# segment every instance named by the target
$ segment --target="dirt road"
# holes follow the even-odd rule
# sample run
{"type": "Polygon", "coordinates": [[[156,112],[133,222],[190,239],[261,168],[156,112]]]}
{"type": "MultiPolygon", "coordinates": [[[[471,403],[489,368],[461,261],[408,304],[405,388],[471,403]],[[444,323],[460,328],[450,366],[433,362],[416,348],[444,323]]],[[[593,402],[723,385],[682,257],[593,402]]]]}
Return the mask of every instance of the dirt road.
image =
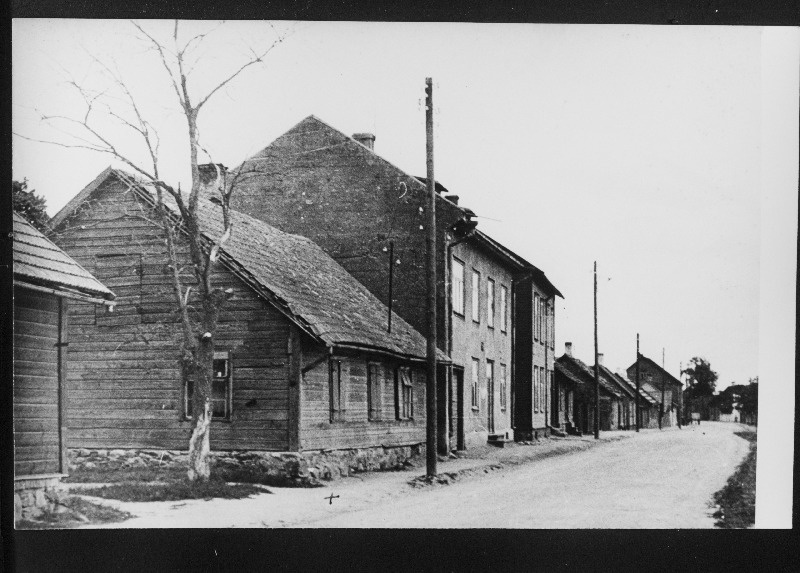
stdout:
{"type": "Polygon", "coordinates": [[[451,485],[412,488],[405,482],[420,471],[365,475],[363,479],[346,479],[318,489],[294,489],[272,488],[272,492],[248,499],[157,503],[118,503],[119,507],[139,516],[116,527],[329,527],[532,528],[712,528],[714,521],[708,504],[714,492],[721,488],[748,451],[748,443],[732,433],[740,428],[737,424],[707,423],[678,430],[649,430],[623,440],[604,443],[578,453],[552,457],[458,481],[451,485]],[[331,501],[322,499],[331,493],[339,496],[331,501]]]}

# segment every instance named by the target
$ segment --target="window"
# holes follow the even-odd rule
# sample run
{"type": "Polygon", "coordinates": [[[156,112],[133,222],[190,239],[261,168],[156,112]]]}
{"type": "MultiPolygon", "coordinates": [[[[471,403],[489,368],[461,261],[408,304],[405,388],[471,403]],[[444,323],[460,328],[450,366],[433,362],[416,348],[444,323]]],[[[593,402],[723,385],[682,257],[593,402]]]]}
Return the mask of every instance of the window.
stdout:
{"type": "Polygon", "coordinates": [[[479,360],[473,357],[472,362],[472,369],[471,392],[471,405],[472,409],[477,410],[479,409],[478,395],[479,371],[479,360]]]}
{"type": "Polygon", "coordinates": [[[342,383],[342,361],[338,360],[331,360],[329,364],[330,412],[330,422],[345,420],[344,419],[345,390],[342,383]]]}
{"type": "MultiPolygon", "coordinates": [[[[232,407],[232,365],[229,351],[215,351],[213,358],[213,374],[210,400],[212,412],[212,420],[230,420],[232,407]]],[[[190,419],[193,415],[193,406],[194,384],[193,380],[188,380],[185,387],[184,398],[184,416],[190,419]]]]}
{"type": "Polygon", "coordinates": [[[464,263],[454,258],[452,266],[451,301],[453,312],[463,317],[465,311],[464,304],[464,290],[465,286],[464,281],[464,263]]]}
{"type": "Polygon", "coordinates": [[[539,339],[539,322],[540,316],[539,295],[534,293],[534,300],[533,311],[534,315],[533,318],[533,323],[534,339],[538,341],[539,339]]]}
{"type": "Polygon", "coordinates": [[[500,327],[502,332],[507,332],[507,295],[508,291],[506,286],[501,285],[500,294],[500,327]]]}
{"type": "Polygon", "coordinates": [[[544,328],[546,319],[545,312],[545,308],[544,299],[540,297],[539,302],[540,307],[539,310],[539,339],[542,345],[545,341],[545,335],[544,328]]]}
{"type": "Polygon", "coordinates": [[[480,273],[473,269],[472,276],[472,319],[476,322],[480,322],[480,301],[479,297],[480,287],[480,273]]]}
{"type": "Polygon", "coordinates": [[[368,406],[368,420],[373,421],[381,419],[382,406],[381,401],[381,375],[380,377],[381,367],[379,364],[370,363],[368,366],[367,396],[368,406]]]}
{"type": "Polygon", "coordinates": [[[539,386],[538,382],[539,378],[539,367],[534,365],[533,390],[533,401],[534,411],[537,412],[539,411],[539,386]]]}
{"type": "Polygon", "coordinates": [[[501,411],[506,411],[507,407],[507,368],[505,364],[500,364],[500,405],[501,411]]]}
{"type": "Polygon", "coordinates": [[[550,347],[552,349],[554,349],[555,332],[554,323],[554,309],[555,311],[554,301],[549,303],[550,310],[549,314],[550,336],[549,335],[550,347]]]}
{"type": "Polygon", "coordinates": [[[412,371],[407,367],[402,367],[397,370],[396,384],[397,406],[397,419],[401,420],[413,418],[413,390],[412,371]]]}
{"type": "Polygon", "coordinates": [[[490,328],[494,328],[495,302],[495,281],[490,278],[487,281],[487,326],[490,328]]]}

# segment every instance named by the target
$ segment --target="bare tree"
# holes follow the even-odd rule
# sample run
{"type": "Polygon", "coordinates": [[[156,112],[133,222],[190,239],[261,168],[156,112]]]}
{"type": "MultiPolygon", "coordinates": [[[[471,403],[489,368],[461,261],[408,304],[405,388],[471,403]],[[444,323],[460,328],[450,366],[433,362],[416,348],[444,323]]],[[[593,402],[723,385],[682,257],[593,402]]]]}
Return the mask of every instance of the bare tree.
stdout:
{"type": "Polygon", "coordinates": [[[187,38],[182,37],[180,22],[175,20],[170,41],[160,40],[138,23],[132,22],[139,40],[155,53],[168,80],[186,124],[192,187],[187,194],[162,179],[159,167],[159,133],[148,120],[119,69],[95,57],[94,61],[109,79],[114,90],[92,90],[73,78],[68,82],[85,102],[85,112],[80,118],[61,115],[42,115],[42,119],[71,139],[64,141],[34,139],[16,134],[34,141],[107,154],[128,166],[153,192],[160,225],[164,232],[173,293],[181,330],[180,366],[183,382],[192,384],[192,418],[194,426],[190,440],[188,476],[190,480],[207,480],[210,475],[209,456],[214,343],[219,315],[232,291],[215,286],[212,276],[221,249],[234,231],[229,210],[230,199],[238,181],[248,173],[243,170],[226,173],[201,143],[197,119],[210,99],[249,68],[262,63],[269,52],[286,38],[273,28],[275,39],[264,50],[251,50],[245,61],[203,94],[190,94],[189,79],[192,71],[203,56],[197,56],[197,49],[210,32],[200,33],[187,38]],[[139,161],[115,144],[114,138],[97,126],[97,116],[114,119],[122,128],[133,132],[146,151],[147,161],[139,161]],[[222,210],[223,230],[215,235],[203,226],[197,210],[201,196],[210,189],[222,210]],[[215,180],[210,186],[202,181],[198,165],[201,152],[215,168],[215,180]],[[182,273],[182,262],[178,244],[179,233],[188,241],[190,276],[182,273]],[[195,302],[199,308],[197,313],[189,311],[195,302]]]}

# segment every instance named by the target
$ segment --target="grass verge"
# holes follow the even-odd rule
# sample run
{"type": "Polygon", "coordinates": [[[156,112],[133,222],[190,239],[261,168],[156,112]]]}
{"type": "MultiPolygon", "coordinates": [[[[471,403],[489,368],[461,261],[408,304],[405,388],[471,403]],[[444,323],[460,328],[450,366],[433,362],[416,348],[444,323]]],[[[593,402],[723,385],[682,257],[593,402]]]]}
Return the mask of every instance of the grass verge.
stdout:
{"type": "Polygon", "coordinates": [[[754,526],[755,516],[755,483],[756,479],[757,435],[756,431],[742,431],[735,434],[750,442],[750,451],[723,488],[714,494],[714,501],[719,507],[713,515],[717,520],[715,525],[720,528],[746,528],[754,526]]]}
{"type": "Polygon", "coordinates": [[[76,497],[69,496],[61,501],[56,511],[46,510],[35,519],[27,519],[19,521],[16,525],[16,529],[58,529],[73,528],[81,525],[120,522],[133,517],[131,514],[103,505],[98,504],[76,497]]]}
{"type": "Polygon", "coordinates": [[[192,499],[201,499],[208,500],[216,498],[233,499],[242,499],[258,493],[270,493],[265,489],[252,484],[232,484],[219,479],[213,479],[203,482],[190,482],[187,478],[160,483],[145,483],[132,481],[81,489],[80,493],[84,495],[130,502],[174,501],[192,499]]]}

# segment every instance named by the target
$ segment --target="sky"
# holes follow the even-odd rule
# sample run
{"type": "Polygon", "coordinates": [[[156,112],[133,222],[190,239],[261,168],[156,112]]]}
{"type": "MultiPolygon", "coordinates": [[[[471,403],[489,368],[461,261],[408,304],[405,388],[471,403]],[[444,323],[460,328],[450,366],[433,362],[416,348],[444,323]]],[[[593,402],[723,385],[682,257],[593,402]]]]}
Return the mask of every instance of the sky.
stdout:
{"type": "MultiPolygon", "coordinates": [[[[775,30],[752,27],[690,27],[498,24],[426,24],[291,22],[183,23],[181,35],[210,31],[200,44],[189,86],[196,94],[205,93],[248,58],[249,49],[262,50],[282,38],[260,65],[251,67],[217,93],[200,115],[201,142],[214,160],[233,167],[312,113],[344,133],[374,132],[376,152],[411,175],[425,175],[424,81],[434,78],[435,178],[479,216],[479,228],[542,269],[565,296],[556,303],[556,353],[572,341],[576,357],[593,362],[593,262],[598,266],[599,345],[606,365],[617,371],[634,363],[638,332],[642,353],[661,363],[674,375],[694,356],[705,357],[719,374],[718,389],[759,375],[759,350],[765,329],[759,311],[771,285],[761,278],[764,232],[761,209],[767,192],[796,211],[796,187],[764,189],[763,151],[769,137],[762,116],[773,94],[763,83],[765,69],[797,68],[797,53],[764,52],[765,35],[775,30]]],[[[41,115],[81,117],[86,108],[69,81],[93,88],[109,85],[95,57],[121,73],[144,113],[160,131],[162,179],[189,184],[185,124],[161,62],[128,21],[15,20],[13,24],[13,174],[46,198],[51,216],[113,161],[106,155],[26,140],[68,141],[74,125],[42,122],[41,115]]],[[[145,161],[144,151],[131,131],[112,124],[101,109],[90,120],[136,161],[145,161]]],[[[147,20],[142,27],[169,42],[172,23],[147,20]]],[[[788,143],[797,147],[797,129],[788,143]]]]}

